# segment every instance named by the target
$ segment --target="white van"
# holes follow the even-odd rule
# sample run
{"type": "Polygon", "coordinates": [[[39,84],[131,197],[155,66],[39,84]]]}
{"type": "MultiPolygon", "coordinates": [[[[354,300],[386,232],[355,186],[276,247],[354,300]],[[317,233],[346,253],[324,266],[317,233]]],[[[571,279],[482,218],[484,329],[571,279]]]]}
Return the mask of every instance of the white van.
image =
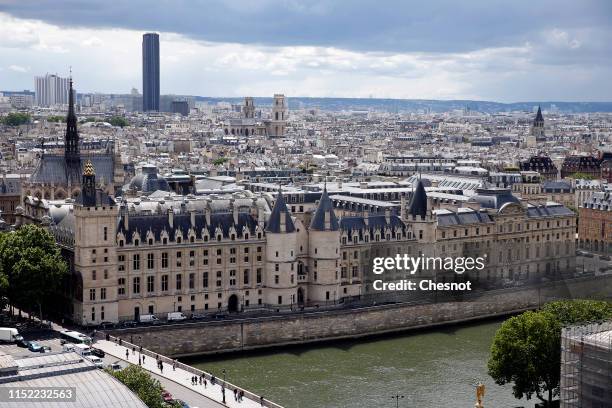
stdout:
{"type": "Polygon", "coordinates": [[[185,320],[188,318],[181,312],[170,312],[169,314],[168,312],[167,319],[169,321],[180,321],[185,320]]]}
{"type": "Polygon", "coordinates": [[[23,339],[23,337],[19,334],[18,329],[14,328],[9,328],[3,327],[1,328],[0,329],[0,341],[11,342],[17,342],[23,339]]]}
{"type": "Polygon", "coordinates": [[[159,322],[159,320],[155,315],[151,314],[143,314],[145,315],[140,315],[139,320],[142,323],[152,323],[159,322]]]}
{"type": "Polygon", "coordinates": [[[85,344],[74,344],[74,352],[84,357],[87,357],[92,355],[91,348],[85,344]]]}

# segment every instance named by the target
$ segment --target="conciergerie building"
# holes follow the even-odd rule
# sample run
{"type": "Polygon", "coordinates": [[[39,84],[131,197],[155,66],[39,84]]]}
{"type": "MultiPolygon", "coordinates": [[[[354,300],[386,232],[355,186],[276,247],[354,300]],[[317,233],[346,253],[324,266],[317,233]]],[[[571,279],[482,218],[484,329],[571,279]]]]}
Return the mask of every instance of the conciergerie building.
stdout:
{"type": "MultiPolygon", "coordinates": [[[[479,291],[510,284],[520,286],[545,279],[557,279],[574,272],[576,217],[572,211],[558,203],[532,204],[518,199],[506,188],[479,188],[470,198],[439,192],[419,179],[412,185],[386,189],[382,185],[318,184],[302,188],[273,189],[253,184],[238,192],[212,195],[179,195],[163,189],[144,195],[114,193],[108,184],[113,160],[82,157],[78,148],[66,149],[66,165],[80,173],[78,182],[73,175],[69,186],[78,186],[77,198],[69,198],[75,191],[66,192],[67,198],[47,199],[43,196],[25,195],[24,206],[17,209],[17,227],[26,223],[39,223],[52,232],[70,265],[71,276],[66,285],[66,316],[78,324],[89,325],[138,319],[142,314],[155,314],[163,319],[169,312],[198,313],[238,313],[260,310],[276,311],[306,307],[327,307],[354,302],[376,302],[388,296],[412,296],[375,292],[372,287],[372,260],[377,257],[394,257],[398,254],[439,257],[485,257],[485,269],[459,275],[451,271],[429,270],[415,277],[441,282],[471,280],[479,291]],[[97,163],[102,163],[105,180],[101,184],[97,163]]],[[[67,138],[78,138],[71,98],[67,138]]],[[[392,271],[385,279],[401,279],[406,277],[392,271]]],[[[154,185],[162,188],[167,184],[156,178],[154,185]]]]}

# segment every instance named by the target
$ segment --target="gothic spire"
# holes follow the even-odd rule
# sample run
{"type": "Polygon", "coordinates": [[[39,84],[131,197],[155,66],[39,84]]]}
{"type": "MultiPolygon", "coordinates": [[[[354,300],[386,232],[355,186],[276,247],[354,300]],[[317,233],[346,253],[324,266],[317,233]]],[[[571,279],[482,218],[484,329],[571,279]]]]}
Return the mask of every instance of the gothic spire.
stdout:
{"type": "Polygon", "coordinates": [[[79,142],[79,137],[77,129],[77,119],[74,107],[74,94],[72,77],[69,78],[69,105],[68,114],[66,120],[67,128],[66,126],[65,141],[65,161],[74,163],[80,161],[79,142]]]}

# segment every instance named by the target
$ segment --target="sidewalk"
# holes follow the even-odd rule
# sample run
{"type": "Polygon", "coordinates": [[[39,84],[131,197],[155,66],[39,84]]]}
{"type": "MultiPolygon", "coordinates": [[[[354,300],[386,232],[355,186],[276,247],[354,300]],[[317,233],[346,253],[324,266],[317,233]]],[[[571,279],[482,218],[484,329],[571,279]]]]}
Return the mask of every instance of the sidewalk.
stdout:
{"type": "MultiPolygon", "coordinates": [[[[154,357],[146,355],[145,362],[142,367],[152,373],[170,380],[196,392],[224,406],[232,408],[260,408],[263,406],[257,401],[253,401],[245,396],[241,402],[235,401],[234,396],[233,389],[225,388],[225,404],[222,403],[222,388],[220,384],[213,385],[207,379],[207,386],[201,385],[199,383],[195,386],[191,384],[191,378],[194,374],[185,370],[178,365],[174,371],[171,364],[164,361],[163,368],[163,372],[160,372],[154,357]]],[[[138,359],[140,354],[137,347],[135,354],[132,354],[132,350],[107,340],[96,340],[94,346],[115,357],[120,360],[127,361],[132,364],[138,364],[138,359]],[[129,350],[129,358],[126,360],[126,350],[129,350]]]]}

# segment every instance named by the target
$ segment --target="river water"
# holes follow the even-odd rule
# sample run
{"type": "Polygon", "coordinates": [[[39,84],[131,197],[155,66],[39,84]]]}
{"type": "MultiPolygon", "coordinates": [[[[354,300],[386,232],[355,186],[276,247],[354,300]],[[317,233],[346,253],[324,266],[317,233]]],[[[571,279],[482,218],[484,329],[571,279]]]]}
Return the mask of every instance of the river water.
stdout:
{"type": "Polygon", "coordinates": [[[227,380],[272,400],[288,408],[352,408],[395,407],[396,403],[392,396],[397,394],[405,396],[399,399],[399,407],[424,408],[452,407],[473,408],[475,401],[474,385],[481,381],[486,385],[485,407],[503,408],[524,406],[533,408],[534,402],[519,401],[513,398],[510,386],[499,387],[488,377],[486,368],[491,341],[501,321],[490,322],[452,327],[412,334],[368,340],[343,341],[325,345],[284,348],[273,351],[190,359],[185,362],[222,378],[222,369],[226,370],[227,380]]]}

